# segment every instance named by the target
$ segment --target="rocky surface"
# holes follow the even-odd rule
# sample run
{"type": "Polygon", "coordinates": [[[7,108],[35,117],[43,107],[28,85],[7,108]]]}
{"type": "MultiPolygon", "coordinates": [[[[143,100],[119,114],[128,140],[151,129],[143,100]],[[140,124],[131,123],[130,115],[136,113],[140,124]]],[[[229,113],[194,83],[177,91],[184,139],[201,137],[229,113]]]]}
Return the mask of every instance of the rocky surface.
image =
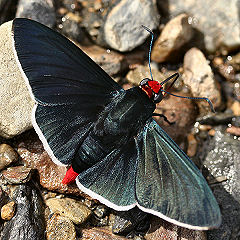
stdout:
{"type": "MultiPolygon", "coordinates": [[[[147,66],[139,65],[133,70],[129,71],[127,75],[126,74],[126,79],[132,84],[136,86],[138,86],[143,79],[147,78],[151,79],[150,73],[149,71],[149,67],[147,66]]],[[[156,69],[152,69],[153,79],[158,81],[160,82],[164,80],[165,79],[165,75],[161,73],[161,72],[156,69]]]]}
{"type": "Polygon", "coordinates": [[[216,181],[211,185],[214,193],[221,207],[222,217],[223,215],[223,221],[221,227],[217,230],[213,230],[208,233],[209,239],[220,239],[218,240],[227,239],[237,239],[239,235],[240,227],[239,229],[240,218],[239,214],[240,210],[240,188],[239,184],[240,178],[240,158],[239,154],[240,144],[239,140],[233,136],[223,132],[223,130],[219,127],[215,128],[215,133],[213,137],[207,140],[204,144],[204,148],[201,152],[206,154],[206,156],[202,156],[204,160],[203,163],[206,169],[206,173],[211,180],[216,179],[220,179],[220,183],[216,181]],[[221,182],[222,178],[224,182],[221,182]]]}
{"type": "Polygon", "coordinates": [[[56,190],[63,193],[68,193],[73,194],[80,195],[82,194],[75,184],[73,185],[63,185],[61,182],[67,170],[67,168],[63,166],[59,166],[52,162],[51,159],[43,148],[41,143],[37,136],[34,133],[29,140],[19,143],[18,148],[18,152],[22,160],[22,162],[26,167],[38,170],[41,185],[49,190],[56,190]]]}
{"type": "Polygon", "coordinates": [[[105,6],[103,1],[100,1],[98,6],[95,4],[91,4],[92,0],[88,5],[87,10],[84,15],[84,25],[92,37],[98,44],[112,48],[122,52],[129,51],[133,49],[142,44],[149,35],[149,33],[141,28],[141,25],[145,25],[152,29],[156,28],[159,17],[156,6],[155,1],[149,0],[151,1],[145,0],[141,1],[135,0],[117,0],[112,2],[114,3],[105,6]],[[141,18],[139,18],[139,12],[141,12],[141,18]]]}
{"type": "Polygon", "coordinates": [[[145,237],[146,239],[147,240],[165,239],[174,240],[207,240],[206,232],[202,231],[195,231],[184,228],[182,228],[167,222],[159,218],[158,218],[153,217],[151,223],[151,227],[145,237]]]}
{"type": "Polygon", "coordinates": [[[29,181],[31,177],[32,173],[32,169],[24,166],[18,166],[14,167],[10,167],[3,171],[2,170],[2,174],[6,181],[10,184],[16,184],[25,183],[29,181]]]}
{"type": "Polygon", "coordinates": [[[219,0],[214,3],[210,0],[207,0],[203,2],[199,1],[189,0],[178,1],[180,0],[171,0],[167,1],[163,0],[159,0],[158,4],[161,10],[168,16],[176,16],[182,13],[188,13],[191,17],[188,21],[200,32],[199,39],[202,35],[202,40],[206,48],[209,52],[213,52],[217,50],[221,50],[230,51],[239,48],[240,44],[240,35],[239,8],[240,10],[239,2],[235,0],[230,0],[226,6],[226,0],[219,0]]]}

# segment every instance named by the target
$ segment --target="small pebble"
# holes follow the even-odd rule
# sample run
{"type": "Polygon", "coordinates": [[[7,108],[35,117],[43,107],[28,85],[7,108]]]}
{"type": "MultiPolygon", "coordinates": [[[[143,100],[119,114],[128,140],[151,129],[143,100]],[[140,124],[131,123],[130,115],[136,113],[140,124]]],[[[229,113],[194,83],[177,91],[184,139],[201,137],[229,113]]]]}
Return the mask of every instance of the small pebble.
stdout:
{"type": "Polygon", "coordinates": [[[32,175],[32,169],[24,166],[17,166],[15,167],[10,167],[3,171],[2,172],[3,175],[6,181],[10,184],[18,184],[25,183],[29,181],[32,175]]]}
{"type": "Polygon", "coordinates": [[[189,134],[187,138],[188,138],[188,144],[187,155],[190,157],[196,156],[195,155],[197,151],[197,145],[198,147],[197,141],[194,135],[193,134],[189,134]]]}
{"type": "Polygon", "coordinates": [[[15,151],[10,145],[6,144],[1,144],[0,147],[0,170],[1,170],[12,163],[12,162],[16,162],[18,158],[18,155],[16,151],[15,153],[15,151]]]}
{"type": "Polygon", "coordinates": [[[83,203],[90,209],[92,209],[94,207],[95,203],[95,202],[89,199],[84,199],[83,203]]]}
{"type": "Polygon", "coordinates": [[[80,224],[84,222],[91,214],[91,210],[87,208],[84,204],[79,201],[69,198],[64,198],[60,199],[56,198],[50,198],[45,201],[47,206],[48,206],[53,213],[57,213],[72,221],[76,224],[80,224]]]}
{"type": "Polygon", "coordinates": [[[236,136],[240,136],[240,127],[239,127],[232,126],[228,128],[227,127],[226,132],[236,136]]]}
{"type": "Polygon", "coordinates": [[[234,101],[231,107],[231,109],[233,112],[235,116],[240,116],[240,102],[236,101],[234,101]]]}
{"type": "Polygon", "coordinates": [[[1,208],[1,218],[4,220],[8,220],[12,219],[13,215],[14,217],[16,205],[14,201],[12,201],[8,203],[1,208]]]}
{"type": "Polygon", "coordinates": [[[210,136],[214,136],[216,132],[214,129],[212,129],[208,131],[208,133],[210,136]]]}
{"type": "Polygon", "coordinates": [[[96,217],[100,218],[104,218],[106,216],[107,212],[107,208],[103,205],[98,205],[100,206],[97,206],[95,210],[92,212],[94,213],[96,217]]]}
{"type": "Polygon", "coordinates": [[[76,234],[75,227],[72,221],[61,216],[57,214],[53,214],[53,216],[47,221],[46,232],[47,236],[47,240],[76,240],[76,234]]]}

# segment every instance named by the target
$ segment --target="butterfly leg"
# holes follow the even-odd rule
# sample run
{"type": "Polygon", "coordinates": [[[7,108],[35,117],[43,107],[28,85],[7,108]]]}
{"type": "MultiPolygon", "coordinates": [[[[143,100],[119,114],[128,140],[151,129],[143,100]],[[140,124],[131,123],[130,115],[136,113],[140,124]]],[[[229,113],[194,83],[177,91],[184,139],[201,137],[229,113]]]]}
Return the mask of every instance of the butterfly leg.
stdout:
{"type": "Polygon", "coordinates": [[[164,114],[154,113],[153,112],[152,116],[158,116],[163,118],[165,122],[166,122],[170,125],[172,125],[176,123],[174,122],[170,122],[164,114]]]}

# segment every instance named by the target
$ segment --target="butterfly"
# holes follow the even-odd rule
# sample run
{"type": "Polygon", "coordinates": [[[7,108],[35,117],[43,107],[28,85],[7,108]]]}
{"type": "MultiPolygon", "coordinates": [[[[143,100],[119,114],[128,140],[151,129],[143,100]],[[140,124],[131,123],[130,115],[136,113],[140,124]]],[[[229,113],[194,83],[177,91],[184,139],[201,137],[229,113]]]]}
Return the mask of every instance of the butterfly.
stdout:
{"type": "Polygon", "coordinates": [[[32,114],[33,126],[53,162],[60,165],[70,166],[64,181],[67,183],[76,178],[76,183],[79,189],[108,206],[118,211],[125,211],[137,207],[143,211],[157,216],[177,225],[191,229],[205,230],[218,227],[221,222],[221,213],[216,200],[206,181],[199,170],[188,157],[157,123],[152,118],[157,103],[161,101],[163,97],[161,84],[150,79],[141,80],[140,86],[125,90],[119,85],[79,48],[70,41],[60,34],[37,22],[27,19],[17,18],[13,20],[12,29],[15,55],[20,69],[32,96],[36,102],[32,114]]]}

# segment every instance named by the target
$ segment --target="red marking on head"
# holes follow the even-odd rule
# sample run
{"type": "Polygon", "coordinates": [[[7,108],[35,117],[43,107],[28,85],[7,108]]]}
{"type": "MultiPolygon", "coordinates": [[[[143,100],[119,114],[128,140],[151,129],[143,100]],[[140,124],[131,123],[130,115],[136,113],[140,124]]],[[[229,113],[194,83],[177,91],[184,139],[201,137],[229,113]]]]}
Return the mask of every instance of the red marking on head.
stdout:
{"type": "Polygon", "coordinates": [[[62,184],[70,184],[74,182],[76,178],[79,174],[80,173],[77,173],[73,170],[72,165],[67,171],[63,180],[62,179],[62,184]]]}
{"type": "Polygon", "coordinates": [[[148,81],[148,84],[150,88],[151,88],[154,93],[158,94],[161,88],[162,88],[161,84],[157,81],[153,81],[155,80],[151,81],[148,81]]]}
{"type": "Polygon", "coordinates": [[[154,94],[158,94],[161,88],[162,88],[161,84],[158,81],[150,80],[145,84],[140,87],[145,91],[145,93],[149,96],[147,97],[152,98],[154,94]]]}

